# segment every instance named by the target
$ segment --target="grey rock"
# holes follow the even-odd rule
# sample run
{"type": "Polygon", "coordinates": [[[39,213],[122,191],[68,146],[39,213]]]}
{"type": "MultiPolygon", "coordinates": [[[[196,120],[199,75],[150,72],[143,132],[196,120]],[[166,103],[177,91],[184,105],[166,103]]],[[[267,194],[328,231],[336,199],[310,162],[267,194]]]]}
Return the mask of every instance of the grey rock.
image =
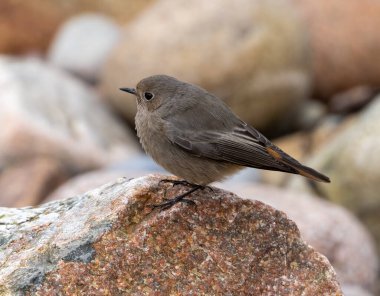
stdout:
{"type": "Polygon", "coordinates": [[[289,187],[297,190],[310,191],[317,190],[319,194],[328,199],[349,209],[359,217],[369,229],[377,242],[378,250],[380,250],[380,218],[379,214],[380,208],[380,125],[380,95],[371,104],[366,107],[348,128],[344,129],[329,140],[326,144],[313,154],[307,163],[318,170],[329,176],[332,180],[331,184],[315,184],[314,190],[309,184],[298,178],[293,178],[289,183],[289,187]]]}
{"type": "Polygon", "coordinates": [[[351,285],[347,285],[343,283],[342,286],[342,290],[345,296],[373,296],[376,294],[371,293],[368,291],[359,286],[351,285]]]}
{"type": "Polygon", "coordinates": [[[0,124],[2,132],[0,134],[0,163],[6,163],[6,159],[10,157],[19,157],[36,154],[53,155],[60,159],[71,158],[71,162],[78,167],[87,165],[106,164],[119,159],[123,159],[137,152],[137,145],[131,132],[126,129],[113,115],[101,101],[98,95],[79,81],[59,70],[48,66],[36,59],[19,60],[3,56],[0,59],[0,82],[2,86],[0,90],[0,124]]]}
{"type": "Polygon", "coordinates": [[[104,64],[109,55],[112,48],[116,45],[119,40],[121,31],[120,28],[112,19],[101,14],[81,14],[70,19],[65,22],[57,33],[49,49],[48,56],[48,60],[55,65],[78,75],[90,81],[97,81],[104,64]]]}
{"type": "Polygon", "coordinates": [[[76,176],[70,179],[54,190],[43,202],[49,202],[54,200],[58,200],[82,194],[94,188],[99,187],[107,183],[115,180],[121,177],[128,179],[132,179],[153,173],[164,173],[169,174],[161,167],[154,162],[151,158],[144,155],[140,155],[128,160],[115,163],[102,169],[84,173],[76,176]]]}
{"type": "MultiPolygon", "coordinates": [[[[50,66],[37,59],[18,59],[0,55],[0,169],[4,172],[9,168],[21,167],[25,163],[30,163],[36,168],[31,175],[32,169],[26,168],[20,172],[29,173],[25,178],[19,174],[17,178],[21,180],[30,180],[31,184],[25,183],[25,188],[36,188],[33,183],[39,183],[42,188],[51,186],[45,186],[51,175],[57,176],[56,180],[61,182],[69,177],[84,171],[97,168],[114,162],[120,159],[129,159],[139,152],[137,143],[132,133],[120,123],[101,101],[99,95],[80,81],[60,70],[50,66]],[[49,168],[33,161],[33,158],[43,159],[49,168]],[[37,182],[34,177],[42,175],[46,176],[37,182]]],[[[13,198],[19,200],[28,198],[27,192],[21,193],[13,198]]],[[[36,195],[33,200],[42,200],[44,196],[36,195]]],[[[3,187],[0,192],[0,201],[4,198],[1,194],[6,192],[3,187]]],[[[16,205],[31,205],[36,203],[20,203],[16,205]]],[[[7,184],[15,186],[14,182],[7,184]]],[[[45,190],[36,189],[36,192],[45,190]]],[[[0,178],[5,177],[4,173],[0,178]]]]}

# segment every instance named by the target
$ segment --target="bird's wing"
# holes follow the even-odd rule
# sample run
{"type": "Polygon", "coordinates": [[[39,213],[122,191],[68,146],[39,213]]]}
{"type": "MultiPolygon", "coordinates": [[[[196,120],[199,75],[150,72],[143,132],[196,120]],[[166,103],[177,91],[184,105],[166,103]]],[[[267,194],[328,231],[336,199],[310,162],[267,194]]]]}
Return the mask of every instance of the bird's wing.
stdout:
{"type": "Polygon", "coordinates": [[[231,129],[205,131],[198,131],[180,130],[172,125],[166,130],[170,141],[185,150],[197,156],[211,159],[219,161],[224,161],[239,165],[261,169],[279,171],[301,175],[316,181],[330,182],[329,178],[313,169],[303,165],[273,144],[264,136],[255,129],[241,121],[231,129]]]}
{"type": "Polygon", "coordinates": [[[198,131],[180,130],[169,124],[167,130],[167,134],[171,142],[177,145],[183,149],[197,156],[208,158],[219,161],[225,161],[238,165],[263,169],[283,171],[297,173],[294,169],[278,160],[277,156],[282,152],[261,134],[256,130],[242,122],[240,124],[231,129],[202,131],[198,131]]]}

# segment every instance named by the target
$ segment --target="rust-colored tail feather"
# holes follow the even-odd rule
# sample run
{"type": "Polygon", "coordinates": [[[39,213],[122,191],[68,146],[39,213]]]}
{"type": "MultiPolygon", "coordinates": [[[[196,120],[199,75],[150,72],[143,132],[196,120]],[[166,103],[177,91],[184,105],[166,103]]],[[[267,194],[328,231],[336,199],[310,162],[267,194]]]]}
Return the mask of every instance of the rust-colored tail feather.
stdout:
{"type": "Polygon", "coordinates": [[[298,174],[302,175],[303,176],[316,181],[329,183],[331,182],[329,178],[330,177],[328,177],[309,167],[303,165],[298,162],[299,161],[293,160],[288,161],[287,157],[282,157],[281,161],[285,164],[296,170],[298,174]]]}
{"type": "Polygon", "coordinates": [[[303,176],[316,181],[329,183],[331,182],[329,177],[326,176],[311,168],[302,165],[299,167],[295,167],[295,166],[292,168],[296,169],[299,174],[303,176]]]}
{"type": "Polygon", "coordinates": [[[316,181],[330,183],[330,179],[326,176],[311,168],[303,165],[277,147],[276,148],[268,147],[266,148],[269,154],[280,162],[290,167],[296,171],[296,173],[305,177],[316,181]]]}

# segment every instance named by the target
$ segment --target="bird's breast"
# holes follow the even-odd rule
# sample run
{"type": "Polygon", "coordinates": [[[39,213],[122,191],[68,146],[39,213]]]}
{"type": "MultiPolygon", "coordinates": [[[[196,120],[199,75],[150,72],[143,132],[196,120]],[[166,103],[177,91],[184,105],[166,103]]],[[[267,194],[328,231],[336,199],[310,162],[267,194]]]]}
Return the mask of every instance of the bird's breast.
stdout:
{"type": "Polygon", "coordinates": [[[161,154],[164,154],[168,144],[170,143],[165,134],[164,127],[162,119],[158,118],[152,114],[147,115],[143,113],[137,113],[135,121],[136,125],[136,130],[141,144],[146,153],[150,155],[157,163],[161,157],[161,154]]]}

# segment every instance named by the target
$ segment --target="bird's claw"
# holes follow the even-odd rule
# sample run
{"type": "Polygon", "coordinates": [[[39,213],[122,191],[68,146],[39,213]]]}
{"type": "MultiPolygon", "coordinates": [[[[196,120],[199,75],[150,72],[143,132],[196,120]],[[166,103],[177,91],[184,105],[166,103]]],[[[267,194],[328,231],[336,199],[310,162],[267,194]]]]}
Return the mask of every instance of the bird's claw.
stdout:
{"type": "MultiPolygon", "coordinates": [[[[191,184],[192,188],[188,191],[172,199],[167,199],[164,197],[163,199],[165,202],[155,205],[151,205],[154,211],[154,209],[158,208],[162,211],[170,208],[174,205],[179,202],[184,202],[191,205],[195,205],[197,204],[193,201],[184,197],[186,197],[197,190],[206,188],[204,186],[200,185],[191,184]]],[[[170,180],[171,183],[174,180],[170,180]]],[[[188,183],[189,182],[185,181],[186,182],[188,183]]]]}
{"type": "Polygon", "coordinates": [[[151,205],[150,206],[153,210],[156,209],[160,209],[160,211],[164,211],[170,208],[176,204],[180,202],[182,202],[186,203],[190,205],[195,205],[197,204],[193,201],[189,199],[183,198],[180,199],[176,198],[172,199],[168,199],[164,198],[165,202],[159,204],[151,205]]]}
{"type": "Polygon", "coordinates": [[[178,185],[181,185],[189,187],[194,187],[198,185],[194,184],[193,184],[185,180],[177,180],[167,179],[163,179],[159,181],[159,184],[164,183],[172,183],[173,188],[174,187],[178,185]]]}

